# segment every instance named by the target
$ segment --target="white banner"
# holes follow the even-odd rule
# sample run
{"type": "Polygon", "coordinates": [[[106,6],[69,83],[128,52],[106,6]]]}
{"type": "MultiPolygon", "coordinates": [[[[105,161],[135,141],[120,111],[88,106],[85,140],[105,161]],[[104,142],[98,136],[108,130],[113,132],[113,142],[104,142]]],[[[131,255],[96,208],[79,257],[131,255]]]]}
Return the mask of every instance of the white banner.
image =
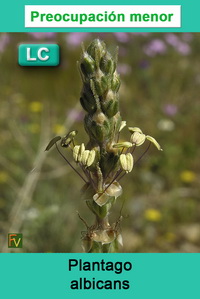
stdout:
{"type": "Polygon", "coordinates": [[[101,28],[170,28],[181,27],[181,5],[105,5],[34,5],[25,5],[25,27],[34,28],[101,28]]]}

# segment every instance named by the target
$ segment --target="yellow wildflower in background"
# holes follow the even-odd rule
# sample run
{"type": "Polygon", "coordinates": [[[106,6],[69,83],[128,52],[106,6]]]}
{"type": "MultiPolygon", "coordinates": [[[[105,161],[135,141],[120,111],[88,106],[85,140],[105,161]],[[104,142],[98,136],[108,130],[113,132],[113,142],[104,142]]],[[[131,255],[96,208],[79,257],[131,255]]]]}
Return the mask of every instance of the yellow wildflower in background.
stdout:
{"type": "Polygon", "coordinates": [[[162,215],[159,210],[155,209],[147,209],[144,214],[144,218],[149,221],[155,222],[159,222],[161,220],[162,216],[162,215]]]}
{"type": "Polygon", "coordinates": [[[29,106],[30,111],[36,113],[41,112],[43,108],[43,104],[41,102],[37,101],[34,101],[30,103],[29,106]]]}
{"type": "Polygon", "coordinates": [[[186,170],[180,173],[180,178],[182,182],[187,183],[193,183],[191,182],[195,181],[196,177],[196,174],[192,171],[186,170]]]}
{"type": "Polygon", "coordinates": [[[0,184],[2,184],[7,182],[9,177],[8,173],[5,171],[0,171],[0,184]]]}
{"type": "Polygon", "coordinates": [[[53,131],[55,134],[62,135],[66,133],[66,129],[64,125],[56,124],[55,124],[53,128],[53,131]]]}

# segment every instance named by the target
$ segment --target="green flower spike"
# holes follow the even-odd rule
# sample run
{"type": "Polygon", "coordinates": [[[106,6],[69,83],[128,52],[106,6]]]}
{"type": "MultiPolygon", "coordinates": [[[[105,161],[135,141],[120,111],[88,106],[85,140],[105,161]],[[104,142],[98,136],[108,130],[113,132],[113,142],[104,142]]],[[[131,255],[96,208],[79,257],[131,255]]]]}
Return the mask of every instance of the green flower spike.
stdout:
{"type": "MultiPolygon", "coordinates": [[[[120,229],[120,223],[122,216],[118,217],[115,222],[110,224],[109,215],[112,208],[122,193],[122,188],[119,182],[126,174],[132,171],[134,163],[134,150],[147,140],[154,144],[159,151],[161,148],[157,141],[152,137],[144,134],[140,128],[136,127],[129,127],[128,129],[131,134],[130,140],[126,140],[120,136],[121,132],[126,126],[126,121],[122,121],[119,109],[119,95],[120,79],[117,69],[117,55],[112,55],[108,50],[105,43],[98,39],[94,39],[87,48],[82,47],[82,53],[79,64],[79,69],[82,81],[82,87],[80,97],[80,103],[85,111],[84,126],[89,139],[87,144],[82,143],[78,145],[74,144],[77,133],[76,129],[70,132],[62,138],[58,136],[52,139],[46,148],[47,152],[54,144],[58,152],[67,163],[79,176],[84,182],[81,199],[85,201],[88,207],[95,217],[95,222],[90,227],[82,217],[78,214],[86,227],[86,230],[82,236],[82,244],[84,251],[92,253],[113,252],[118,252],[120,247],[123,245],[120,229]],[[73,152],[73,162],[69,162],[62,151],[68,150],[73,152]],[[60,140],[61,151],[57,143],[60,140]],[[79,165],[81,172],[77,171],[79,165]],[[78,167],[73,167],[74,163],[78,167]]],[[[149,146],[142,152],[136,162],[142,158],[148,150],[149,146]]]]}

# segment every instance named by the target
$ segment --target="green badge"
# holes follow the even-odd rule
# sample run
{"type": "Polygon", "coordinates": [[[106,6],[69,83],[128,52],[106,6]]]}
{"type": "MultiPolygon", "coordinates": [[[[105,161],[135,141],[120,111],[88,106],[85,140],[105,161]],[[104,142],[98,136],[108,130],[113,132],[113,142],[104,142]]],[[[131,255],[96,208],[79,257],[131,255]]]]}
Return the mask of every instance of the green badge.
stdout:
{"type": "Polygon", "coordinates": [[[24,66],[57,66],[59,63],[60,58],[59,47],[57,44],[20,44],[18,48],[18,61],[19,65],[24,66]]]}

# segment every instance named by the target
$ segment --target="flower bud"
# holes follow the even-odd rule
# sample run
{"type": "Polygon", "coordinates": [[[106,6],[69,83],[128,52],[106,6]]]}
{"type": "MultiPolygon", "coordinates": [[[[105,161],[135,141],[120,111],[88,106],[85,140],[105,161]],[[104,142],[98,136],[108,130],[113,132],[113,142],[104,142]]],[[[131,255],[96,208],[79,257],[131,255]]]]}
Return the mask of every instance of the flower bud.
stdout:
{"type": "Polygon", "coordinates": [[[107,140],[112,133],[110,121],[109,120],[104,113],[100,112],[96,112],[92,118],[90,115],[86,115],[85,120],[85,127],[87,131],[90,136],[91,137],[97,141],[97,143],[101,143],[102,141],[107,140]]]}
{"type": "Polygon", "coordinates": [[[110,118],[114,116],[118,111],[119,109],[119,105],[118,101],[110,100],[112,101],[106,102],[101,103],[101,106],[104,113],[110,118]]]}
{"type": "Polygon", "coordinates": [[[91,44],[88,46],[87,51],[90,56],[96,61],[96,60],[100,61],[101,58],[105,55],[106,51],[106,46],[104,42],[98,39],[94,39],[96,40],[93,40],[91,44]]]}
{"type": "Polygon", "coordinates": [[[120,85],[120,78],[116,71],[115,72],[112,79],[111,84],[111,89],[116,92],[118,92],[120,85]]]}
{"type": "Polygon", "coordinates": [[[114,92],[112,90],[108,90],[108,91],[101,101],[101,103],[102,111],[110,118],[114,116],[118,111],[119,110],[118,95],[114,92]]]}
{"type": "Polygon", "coordinates": [[[91,129],[92,132],[94,137],[95,137],[96,141],[101,143],[102,142],[107,140],[111,134],[112,133],[110,129],[110,126],[108,121],[105,121],[103,124],[103,125],[96,124],[95,122],[91,123],[93,124],[93,127],[91,129]]]}
{"type": "Polygon", "coordinates": [[[93,58],[86,52],[84,52],[83,55],[82,60],[80,65],[82,73],[87,77],[93,74],[95,70],[95,62],[93,58]]]}
{"type": "Polygon", "coordinates": [[[112,75],[116,68],[116,65],[109,52],[107,52],[105,56],[101,58],[100,64],[100,68],[105,74],[109,74],[112,75]]]}
{"type": "Polygon", "coordinates": [[[98,77],[93,79],[95,90],[95,91],[98,96],[102,96],[106,91],[108,88],[108,81],[106,77],[107,76],[102,75],[102,76],[98,78],[98,77]]]}
{"type": "Polygon", "coordinates": [[[89,85],[85,85],[82,91],[80,101],[83,108],[89,113],[93,113],[95,112],[97,108],[95,99],[91,89],[89,85]]]}

